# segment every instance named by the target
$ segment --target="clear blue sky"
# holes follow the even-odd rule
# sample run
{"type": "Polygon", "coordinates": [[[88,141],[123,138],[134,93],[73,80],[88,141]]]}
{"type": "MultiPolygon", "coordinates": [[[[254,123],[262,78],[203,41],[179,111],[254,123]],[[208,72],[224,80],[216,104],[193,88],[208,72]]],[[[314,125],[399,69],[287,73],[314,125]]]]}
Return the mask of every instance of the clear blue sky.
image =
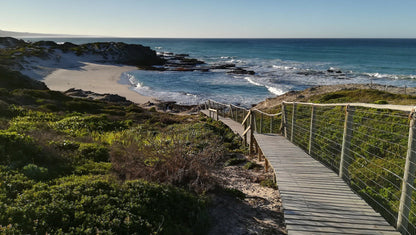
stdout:
{"type": "Polygon", "coordinates": [[[87,35],[130,37],[184,37],[217,38],[343,38],[359,37],[370,38],[416,38],[416,0],[67,0],[1,0],[0,5],[0,30],[43,33],[87,35]]]}

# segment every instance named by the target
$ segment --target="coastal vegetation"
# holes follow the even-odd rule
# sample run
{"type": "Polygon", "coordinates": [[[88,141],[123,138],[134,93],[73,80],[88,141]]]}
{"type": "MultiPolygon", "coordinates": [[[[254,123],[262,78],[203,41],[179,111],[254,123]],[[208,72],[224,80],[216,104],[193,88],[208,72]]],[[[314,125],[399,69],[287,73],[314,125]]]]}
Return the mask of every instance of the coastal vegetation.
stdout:
{"type": "Polygon", "coordinates": [[[29,82],[24,75],[1,68],[0,73],[0,161],[0,233],[50,233],[54,234],[69,233],[85,234],[108,233],[126,234],[130,233],[145,234],[203,234],[208,231],[209,219],[207,210],[208,200],[206,193],[215,188],[215,183],[209,173],[216,163],[229,152],[243,152],[239,138],[221,123],[198,115],[188,116],[180,116],[148,111],[128,102],[115,103],[75,98],[67,96],[60,92],[49,90],[40,82],[29,82]]]}

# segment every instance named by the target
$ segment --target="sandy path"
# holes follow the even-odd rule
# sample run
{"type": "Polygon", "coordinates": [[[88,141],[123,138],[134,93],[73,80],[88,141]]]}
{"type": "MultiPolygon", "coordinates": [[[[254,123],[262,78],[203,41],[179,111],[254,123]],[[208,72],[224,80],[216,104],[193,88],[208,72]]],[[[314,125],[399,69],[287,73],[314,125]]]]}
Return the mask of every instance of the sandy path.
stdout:
{"type": "Polygon", "coordinates": [[[137,69],[137,68],[133,66],[98,64],[85,62],[84,66],[73,68],[58,69],[53,72],[44,78],[43,81],[51,90],[65,91],[71,88],[75,88],[102,94],[106,93],[115,94],[126,97],[130,101],[141,104],[151,101],[154,102],[153,98],[141,95],[131,89],[130,85],[119,83],[120,77],[123,72],[125,72],[137,69]]]}

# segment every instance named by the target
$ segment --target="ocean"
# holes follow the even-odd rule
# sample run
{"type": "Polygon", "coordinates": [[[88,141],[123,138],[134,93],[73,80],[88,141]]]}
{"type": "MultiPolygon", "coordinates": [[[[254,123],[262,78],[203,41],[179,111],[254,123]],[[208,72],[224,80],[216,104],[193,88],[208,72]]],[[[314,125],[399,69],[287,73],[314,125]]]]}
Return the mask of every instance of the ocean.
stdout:
{"type": "Polygon", "coordinates": [[[160,53],[169,52],[177,54],[189,54],[190,57],[205,61],[209,65],[217,64],[232,63],[239,67],[255,71],[256,75],[242,75],[228,74],[223,70],[214,70],[207,72],[144,71],[140,70],[130,71],[122,75],[122,80],[130,82],[134,90],[141,94],[166,101],[175,101],[181,104],[198,104],[210,99],[221,102],[247,106],[257,103],[267,98],[282,94],[291,90],[301,90],[312,86],[353,83],[371,83],[385,85],[416,87],[416,39],[171,39],[137,38],[37,38],[28,40],[52,40],[58,42],[68,41],[77,44],[101,41],[114,41],[138,44],[150,47],[160,53]]]}

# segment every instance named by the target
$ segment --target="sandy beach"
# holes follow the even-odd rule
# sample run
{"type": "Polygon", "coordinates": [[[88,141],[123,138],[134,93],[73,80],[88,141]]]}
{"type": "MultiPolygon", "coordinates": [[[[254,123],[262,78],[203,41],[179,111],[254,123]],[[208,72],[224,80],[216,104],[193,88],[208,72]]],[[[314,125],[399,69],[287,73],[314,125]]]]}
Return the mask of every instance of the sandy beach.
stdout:
{"type": "Polygon", "coordinates": [[[71,88],[75,88],[102,94],[106,93],[113,94],[117,94],[124,97],[129,100],[136,103],[141,104],[145,103],[149,101],[154,102],[154,98],[143,96],[131,89],[130,85],[120,83],[120,77],[123,72],[125,72],[137,69],[137,68],[133,66],[100,64],[85,62],[83,66],[72,68],[60,68],[54,71],[43,79],[43,82],[52,90],[65,91],[71,88]]]}

